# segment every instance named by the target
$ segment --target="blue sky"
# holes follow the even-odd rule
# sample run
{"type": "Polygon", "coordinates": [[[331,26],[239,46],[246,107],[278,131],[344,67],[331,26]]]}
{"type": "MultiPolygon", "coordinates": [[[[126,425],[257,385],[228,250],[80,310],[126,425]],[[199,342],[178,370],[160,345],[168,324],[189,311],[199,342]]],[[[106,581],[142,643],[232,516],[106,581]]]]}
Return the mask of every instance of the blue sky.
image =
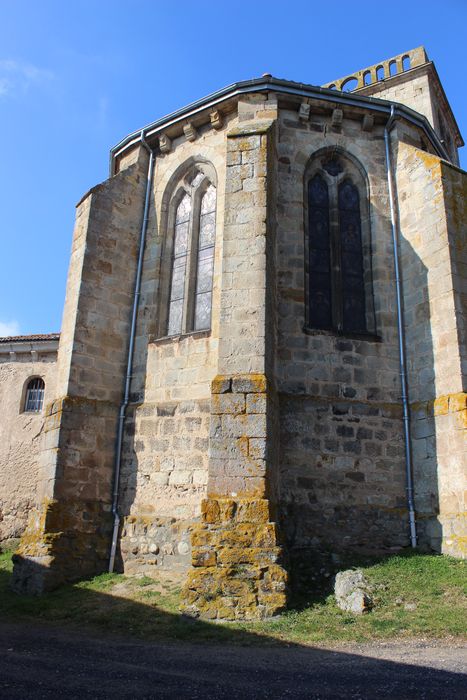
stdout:
{"type": "MultiPolygon", "coordinates": [[[[233,82],[270,73],[278,77],[319,85],[423,44],[434,61],[463,134],[467,139],[467,101],[465,97],[465,49],[467,42],[467,0],[395,0],[391,2],[296,0],[292,3],[269,0],[238,0],[233,3],[179,0],[175,4],[158,0],[60,0],[0,0],[0,122],[3,135],[0,172],[1,242],[0,307],[0,335],[52,332],[60,329],[76,201],[92,186],[108,176],[108,151],[121,137],[189,102],[233,82]]],[[[467,156],[461,150],[461,163],[467,169],[467,156]]]]}

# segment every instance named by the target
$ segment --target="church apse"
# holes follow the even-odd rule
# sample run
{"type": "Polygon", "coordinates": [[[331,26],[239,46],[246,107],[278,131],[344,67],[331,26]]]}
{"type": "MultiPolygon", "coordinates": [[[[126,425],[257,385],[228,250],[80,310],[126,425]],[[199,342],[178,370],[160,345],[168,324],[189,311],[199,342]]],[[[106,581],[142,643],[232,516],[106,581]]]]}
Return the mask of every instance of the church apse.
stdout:
{"type": "MultiPolygon", "coordinates": [[[[147,231],[137,309],[129,402],[125,410],[121,470],[117,482],[119,522],[116,567],[129,574],[157,576],[163,570],[183,578],[183,608],[191,615],[215,619],[256,619],[277,613],[286,606],[292,558],[320,553],[334,558],[353,552],[384,555],[409,546],[394,260],[384,135],[394,105],[397,110],[391,133],[391,151],[396,170],[397,205],[409,379],[418,545],[463,556],[462,434],[465,411],[461,369],[465,351],[461,281],[464,269],[462,194],[466,175],[446,159],[448,154],[428,119],[389,97],[369,100],[360,87],[355,94],[264,77],[216,92],[215,105],[207,98],[126,138],[113,151],[112,178],[93,190],[79,205],[59,352],[57,400],[48,409],[43,453],[43,498],[16,554],[16,590],[36,592],[107,568],[112,518],[110,511],[119,409],[122,397],[140,230],[147,209],[147,231]],[[146,208],[144,191],[148,176],[147,146],[155,162],[146,208]],[[48,574],[42,581],[34,580],[37,561],[48,574]]],[[[419,64],[384,78],[385,91],[421,78],[424,52],[419,64]]],[[[462,142],[453,121],[448,119],[454,142],[462,142]]]]}

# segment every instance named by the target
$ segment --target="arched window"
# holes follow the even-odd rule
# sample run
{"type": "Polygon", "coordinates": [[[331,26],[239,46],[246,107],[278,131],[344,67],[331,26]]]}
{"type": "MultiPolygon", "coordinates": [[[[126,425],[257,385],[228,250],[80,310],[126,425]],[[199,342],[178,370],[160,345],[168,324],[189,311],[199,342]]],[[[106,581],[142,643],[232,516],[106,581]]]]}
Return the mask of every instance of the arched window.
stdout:
{"type": "Polygon", "coordinates": [[[411,66],[410,67],[411,61],[410,63],[410,58],[408,55],[404,55],[402,59],[402,70],[405,71],[409,70],[411,66]]]}
{"type": "Polygon", "coordinates": [[[306,326],[310,329],[332,330],[341,333],[375,333],[372,282],[371,259],[371,237],[366,179],[360,165],[352,159],[334,150],[322,152],[313,158],[306,172],[306,207],[307,211],[306,262],[306,326]]]}
{"type": "Polygon", "coordinates": [[[216,220],[216,189],[208,167],[193,166],[176,188],[169,204],[169,227],[167,245],[171,247],[170,262],[170,279],[168,287],[168,305],[164,327],[161,331],[163,335],[172,336],[195,331],[209,330],[211,326],[211,316],[216,220]]]}
{"type": "Polygon", "coordinates": [[[45,384],[42,378],[38,377],[30,379],[27,385],[25,396],[24,407],[24,412],[40,412],[42,409],[44,396],[45,384]]]}
{"type": "Polygon", "coordinates": [[[385,76],[384,67],[380,65],[376,69],[376,79],[377,81],[381,81],[384,80],[385,76]]]}

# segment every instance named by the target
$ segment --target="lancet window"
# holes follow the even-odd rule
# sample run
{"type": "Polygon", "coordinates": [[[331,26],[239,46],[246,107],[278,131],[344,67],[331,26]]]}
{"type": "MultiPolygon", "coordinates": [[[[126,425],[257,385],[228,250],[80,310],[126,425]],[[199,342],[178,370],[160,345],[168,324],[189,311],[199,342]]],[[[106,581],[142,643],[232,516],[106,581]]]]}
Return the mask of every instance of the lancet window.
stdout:
{"type": "Polygon", "coordinates": [[[216,221],[216,188],[208,175],[200,169],[193,168],[177,190],[172,200],[169,226],[172,230],[172,248],[166,331],[166,335],[172,336],[195,331],[209,330],[211,326],[211,318],[214,260],[216,221]]]}
{"type": "Polygon", "coordinates": [[[306,326],[311,329],[331,330],[340,333],[371,333],[375,332],[372,288],[370,228],[366,180],[355,163],[341,154],[324,154],[314,159],[307,172],[306,185],[307,220],[306,260],[307,300],[306,326]]]}

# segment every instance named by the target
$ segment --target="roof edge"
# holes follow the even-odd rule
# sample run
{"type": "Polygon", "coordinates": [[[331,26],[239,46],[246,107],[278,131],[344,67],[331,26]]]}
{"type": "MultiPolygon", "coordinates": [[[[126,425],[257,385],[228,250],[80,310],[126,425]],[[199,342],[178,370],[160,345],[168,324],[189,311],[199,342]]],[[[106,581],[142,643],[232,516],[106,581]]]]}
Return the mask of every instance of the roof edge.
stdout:
{"type": "Polygon", "coordinates": [[[116,156],[124,153],[126,149],[140,141],[142,133],[146,137],[157,134],[170,125],[187,118],[200,111],[216,105],[227,98],[252,92],[274,91],[279,93],[319,99],[336,104],[344,104],[387,114],[389,119],[392,105],[396,107],[399,116],[403,116],[423,129],[439,156],[449,161],[449,157],[433,128],[425,116],[398,102],[351,93],[347,93],[333,89],[293,82],[269,76],[234,83],[185,106],[131,133],[115,145],[110,151],[111,171],[109,175],[113,175],[113,162],[116,156]]]}
{"type": "Polygon", "coordinates": [[[36,334],[13,336],[8,336],[0,337],[0,343],[23,342],[45,342],[60,339],[60,333],[51,333],[47,334],[36,334]]]}

